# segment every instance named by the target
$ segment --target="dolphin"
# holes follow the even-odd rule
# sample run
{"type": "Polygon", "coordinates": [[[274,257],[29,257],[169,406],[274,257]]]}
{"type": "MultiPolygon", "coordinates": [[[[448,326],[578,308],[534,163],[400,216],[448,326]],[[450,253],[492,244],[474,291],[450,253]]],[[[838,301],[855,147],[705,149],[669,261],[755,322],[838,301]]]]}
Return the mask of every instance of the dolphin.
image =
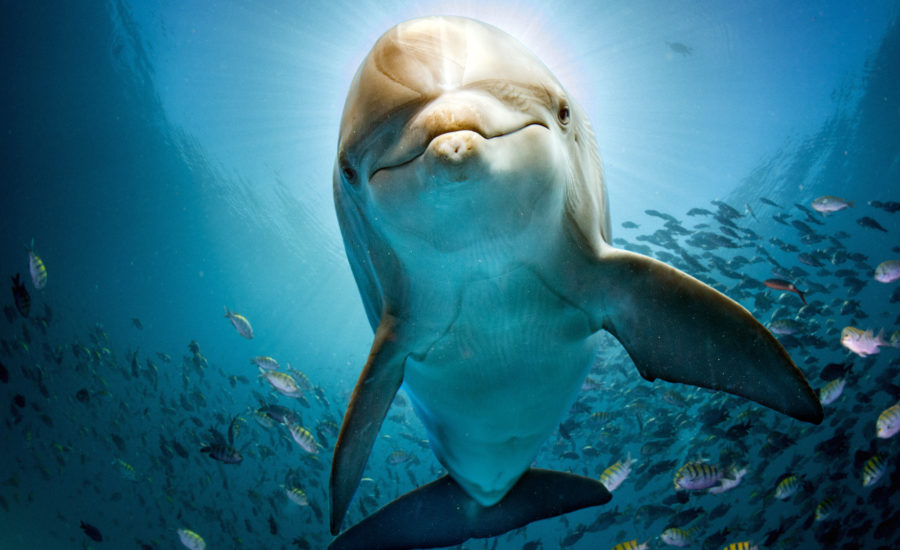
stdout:
{"type": "Polygon", "coordinates": [[[531,468],[540,446],[554,430],[576,398],[606,330],[620,341],[643,377],[695,385],[740,395],[805,422],[820,423],[824,415],[818,399],[783,347],[746,309],[712,288],[658,260],[612,247],[607,195],[597,143],[588,118],[548,69],[518,41],[493,26],[461,17],[427,17],[400,23],[379,38],[353,78],[342,115],[333,180],[335,205],[346,253],[374,333],[372,348],[354,389],[335,447],[330,478],[331,532],[338,534],[385,415],[401,385],[427,431],[433,452],[448,474],[399,498],[334,538],[330,549],[422,548],[456,545],[470,538],[495,536],[536,520],[607,502],[612,496],[598,481],[568,473],[531,468]]]}

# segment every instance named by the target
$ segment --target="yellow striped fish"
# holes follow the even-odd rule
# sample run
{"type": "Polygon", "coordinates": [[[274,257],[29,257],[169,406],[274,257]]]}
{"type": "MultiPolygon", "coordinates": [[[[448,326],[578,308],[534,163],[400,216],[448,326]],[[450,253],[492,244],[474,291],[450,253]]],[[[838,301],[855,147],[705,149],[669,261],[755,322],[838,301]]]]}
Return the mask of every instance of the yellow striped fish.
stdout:
{"type": "Polygon", "coordinates": [[[694,491],[705,490],[717,484],[724,474],[719,467],[701,462],[689,462],[681,467],[676,473],[674,480],[674,484],[675,490],[689,490],[694,491]]]}
{"type": "Polygon", "coordinates": [[[278,362],[273,358],[269,356],[257,356],[250,359],[250,363],[257,365],[260,369],[267,370],[277,370],[280,366],[278,362]]]}
{"type": "Polygon", "coordinates": [[[34,240],[32,239],[30,244],[27,248],[29,256],[29,270],[34,288],[37,290],[41,290],[46,286],[47,278],[47,273],[46,268],[42,260],[34,251],[34,240]]]}
{"type": "Polygon", "coordinates": [[[588,418],[588,422],[593,426],[599,426],[604,425],[616,419],[616,414],[611,412],[600,411],[594,413],[588,418]]]}
{"type": "Polygon", "coordinates": [[[206,550],[206,544],[201,536],[191,530],[182,528],[176,531],[182,544],[187,548],[191,550],[206,550]]]}
{"type": "Polygon", "coordinates": [[[835,502],[832,498],[828,497],[821,501],[817,506],[815,512],[815,521],[822,521],[826,519],[832,512],[835,506],[835,502]]]}
{"type": "Polygon", "coordinates": [[[299,488],[293,486],[289,487],[283,485],[281,486],[284,491],[286,496],[293,502],[299,506],[308,506],[309,504],[308,498],[304,491],[299,488]]]}
{"type": "Polygon", "coordinates": [[[820,390],[820,401],[822,405],[829,405],[838,399],[842,393],[846,383],[843,378],[838,378],[829,382],[823,387],[820,390]]]}
{"type": "Polygon", "coordinates": [[[664,530],[660,537],[661,541],[668,545],[679,547],[684,547],[693,543],[693,535],[699,528],[695,526],[687,530],[675,527],[670,527],[664,530]]]}
{"type": "Polygon", "coordinates": [[[253,339],[254,336],[252,327],[247,318],[242,315],[230,311],[226,305],[225,308],[225,318],[229,319],[234,327],[241,336],[248,339],[253,339]]]}
{"type": "Polygon", "coordinates": [[[862,483],[863,487],[868,487],[878,482],[883,475],[886,469],[886,463],[881,455],[874,455],[864,463],[862,478],[862,483]]]}
{"type": "Polygon", "coordinates": [[[634,540],[628,541],[620,543],[614,546],[612,550],[647,550],[648,546],[646,540],[644,543],[638,544],[636,539],[634,540]]]}
{"type": "Polygon", "coordinates": [[[295,379],[300,389],[306,392],[309,392],[313,390],[313,386],[308,377],[301,371],[292,367],[290,363],[287,363],[287,369],[295,379]]]}
{"type": "Polygon", "coordinates": [[[303,449],[312,454],[317,454],[318,451],[316,441],[310,432],[297,423],[293,423],[289,426],[289,430],[292,437],[303,449]]]}
{"type": "Polygon", "coordinates": [[[125,479],[132,481],[137,481],[137,475],[135,469],[129,464],[123,460],[119,459],[113,459],[111,463],[114,466],[119,470],[121,476],[125,479]]]}
{"type": "Polygon", "coordinates": [[[267,370],[261,368],[259,376],[266,379],[274,389],[284,396],[296,398],[302,397],[302,392],[293,377],[288,374],[279,371],[267,370]]]}
{"type": "Polygon", "coordinates": [[[776,487],[774,497],[780,500],[785,500],[796,494],[800,486],[799,478],[795,475],[789,475],[780,481],[776,487]]]}
{"type": "Polygon", "coordinates": [[[900,431],[900,402],[884,410],[879,416],[876,422],[877,436],[880,438],[890,438],[900,431]]]}
{"type": "Polygon", "coordinates": [[[618,461],[604,470],[599,479],[601,483],[605,486],[607,490],[611,492],[620,486],[631,472],[631,467],[634,461],[629,454],[624,461],[618,461]]]}
{"type": "Polygon", "coordinates": [[[752,543],[748,541],[743,541],[729,544],[723,547],[722,550],[758,550],[758,546],[750,544],[752,543]]]}

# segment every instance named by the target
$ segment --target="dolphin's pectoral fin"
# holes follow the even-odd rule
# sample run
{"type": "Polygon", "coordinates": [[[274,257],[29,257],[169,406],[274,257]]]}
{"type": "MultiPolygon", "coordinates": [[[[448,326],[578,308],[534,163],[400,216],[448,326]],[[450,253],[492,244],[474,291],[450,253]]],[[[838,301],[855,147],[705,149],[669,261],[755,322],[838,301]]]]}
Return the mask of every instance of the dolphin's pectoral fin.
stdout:
{"type": "Polygon", "coordinates": [[[367,460],[384,418],[403,379],[403,357],[397,348],[394,317],[385,313],[381,318],[367,362],[362,371],[353,392],[335,447],[330,478],[331,510],[331,533],[336,534],[339,530],[347,509],[364,471],[367,460]]]}
{"type": "Polygon", "coordinates": [[[605,248],[596,266],[606,295],[601,299],[604,312],[603,327],[615,335],[627,350],[643,377],[651,381],[657,378],[719,390],[745,397],[798,419],[817,424],[824,418],[819,400],[780,343],[744,308],[719,292],[676,269],[645,256],[612,248],[605,248]]]}
{"type": "Polygon", "coordinates": [[[552,517],[587,507],[605,504],[612,496],[603,485],[596,480],[567,473],[536,469],[526,471],[501,502],[489,507],[481,506],[447,475],[398,498],[340,535],[329,545],[329,550],[395,550],[452,546],[473,538],[496,536],[538,520],[552,517]]]}

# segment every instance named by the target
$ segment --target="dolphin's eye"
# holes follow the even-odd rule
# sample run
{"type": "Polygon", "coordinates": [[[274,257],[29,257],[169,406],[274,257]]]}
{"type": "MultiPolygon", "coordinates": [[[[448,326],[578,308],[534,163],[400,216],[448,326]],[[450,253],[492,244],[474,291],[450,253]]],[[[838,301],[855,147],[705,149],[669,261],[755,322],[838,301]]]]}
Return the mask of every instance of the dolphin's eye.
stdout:
{"type": "Polygon", "coordinates": [[[564,104],[564,105],[560,106],[558,113],[558,118],[561,124],[565,125],[569,123],[570,119],[570,110],[568,106],[564,104]]]}
{"type": "Polygon", "coordinates": [[[351,184],[355,184],[357,175],[355,170],[345,161],[341,161],[340,166],[341,173],[346,182],[351,184]]]}

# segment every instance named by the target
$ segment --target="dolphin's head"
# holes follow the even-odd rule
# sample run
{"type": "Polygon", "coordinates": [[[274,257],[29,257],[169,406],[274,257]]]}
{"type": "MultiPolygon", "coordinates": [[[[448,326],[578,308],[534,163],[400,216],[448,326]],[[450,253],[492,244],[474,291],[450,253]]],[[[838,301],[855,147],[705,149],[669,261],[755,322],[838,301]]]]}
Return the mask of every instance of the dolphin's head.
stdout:
{"type": "Polygon", "coordinates": [[[351,84],[342,117],[334,176],[335,199],[347,250],[362,288],[359,269],[370,271],[365,277],[379,279],[378,259],[365,257],[387,253],[403,257],[401,249],[421,247],[440,252],[458,251],[486,239],[513,240],[525,231],[540,231],[540,223],[562,223],[562,211],[590,247],[599,247],[599,241],[609,239],[606,193],[594,136],[587,118],[548,69],[518,41],[494,27],[470,19],[455,17],[428,17],[401,23],[384,34],[365,58],[351,84]]]}

